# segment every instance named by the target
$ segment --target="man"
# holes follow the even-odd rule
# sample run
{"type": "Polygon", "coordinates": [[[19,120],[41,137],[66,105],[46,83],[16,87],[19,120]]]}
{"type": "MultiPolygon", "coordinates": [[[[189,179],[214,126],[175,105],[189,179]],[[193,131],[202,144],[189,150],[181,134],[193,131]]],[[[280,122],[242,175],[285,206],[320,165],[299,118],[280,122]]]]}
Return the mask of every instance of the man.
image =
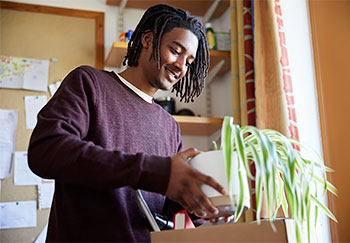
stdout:
{"type": "Polygon", "coordinates": [[[218,211],[210,202],[200,189],[200,184],[207,184],[224,194],[223,187],[211,178],[196,171],[187,164],[187,160],[200,152],[191,148],[181,153],[181,139],[179,127],[173,118],[158,105],[153,102],[152,97],[158,89],[168,90],[172,87],[185,102],[192,100],[201,93],[208,70],[208,48],[202,24],[186,12],[166,5],[156,5],[146,11],[131,38],[125,60],[129,67],[120,74],[98,70],[84,65],[72,71],[65,79],[57,92],[39,114],[37,125],[32,134],[28,154],[30,168],[41,177],[55,179],[56,185],[49,222],[47,241],[150,241],[148,224],[137,205],[135,194],[135,189],[143,189],[142,194],[153,213],[162,213],[165,199],[161,194],[165,195],[199,217],[214,218],[218,211]]]}

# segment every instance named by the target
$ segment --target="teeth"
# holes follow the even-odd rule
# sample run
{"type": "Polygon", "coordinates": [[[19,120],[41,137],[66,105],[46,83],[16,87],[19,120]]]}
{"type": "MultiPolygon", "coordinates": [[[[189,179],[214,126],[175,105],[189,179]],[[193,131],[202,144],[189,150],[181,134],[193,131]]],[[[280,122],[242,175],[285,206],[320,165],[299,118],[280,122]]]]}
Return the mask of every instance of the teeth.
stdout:
{"type": "Polygon", "coordinates": [[[171,71],[167,68],[167,69],[171,76],[174,76],[172,77],[177,78],[177,76],[171,71]]]}

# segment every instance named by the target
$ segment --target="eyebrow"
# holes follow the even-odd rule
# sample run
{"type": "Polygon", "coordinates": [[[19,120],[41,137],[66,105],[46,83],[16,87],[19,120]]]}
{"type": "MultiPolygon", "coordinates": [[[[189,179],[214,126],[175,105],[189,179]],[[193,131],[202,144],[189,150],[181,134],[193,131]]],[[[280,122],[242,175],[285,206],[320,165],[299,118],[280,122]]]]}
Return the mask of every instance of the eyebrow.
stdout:
{"type": "MultiPolygon", "coordinates": [[[[187,51],[187,49],[180,43],[176,41],[173,41],[173,43],[177,44],[177,45],[181,47],[179,48],[181,48],[185,51],[187,51]]],[[[191,54],[191,58],[195,59],[196,58],[192,55],[191,54]]]]}

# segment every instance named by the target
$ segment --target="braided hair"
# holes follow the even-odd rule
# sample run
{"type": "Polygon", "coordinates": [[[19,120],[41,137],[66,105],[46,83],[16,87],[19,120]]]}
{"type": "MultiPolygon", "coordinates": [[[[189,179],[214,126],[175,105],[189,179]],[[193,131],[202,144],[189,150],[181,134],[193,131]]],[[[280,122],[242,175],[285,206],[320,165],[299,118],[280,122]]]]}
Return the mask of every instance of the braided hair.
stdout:
{"type": "Polygon", "coordinates": [[[127,63],[130,67],[138,65],[138,61],[142,47],[141,38],[143,34],[150,31],[153,32],[153,48],[151,57],[156,61],[158,68],[160,68],[160,57],[159,53],[160,41],[163,35],[168,32],[177,27],[189,30],[198,38],[198,46],[195,60],[189,66],[186,75],[174,85],[171,92],[176,92],[176,96],[180,96],[180,101],[184,100],[184,103],[193,102],[195,97],[197,97],[201,94],[204,87],[204,81],[208,74],[209,62],[209,55],[207,39],[203,25],[198,19],[190,15],[187,11],[163,4],[159,4],[151,7],[146,11],[136,28],[128,44],[127,53],[123,62],[123,66],[127,63]]]}

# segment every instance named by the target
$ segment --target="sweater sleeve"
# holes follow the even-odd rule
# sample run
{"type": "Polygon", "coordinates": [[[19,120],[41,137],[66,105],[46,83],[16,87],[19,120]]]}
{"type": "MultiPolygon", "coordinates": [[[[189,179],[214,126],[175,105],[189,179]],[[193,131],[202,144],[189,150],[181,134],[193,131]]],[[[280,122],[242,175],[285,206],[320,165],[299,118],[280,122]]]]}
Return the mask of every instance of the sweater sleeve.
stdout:
{"type": "Polygon", "coordinates": [[[149,155],[141,153],[133,154],[127,154],[122,151],[116,151],[108,150],[85,139],[89,133],[90,119],[94,111],[98,93],[94,84],[96,76],[86,68],[80,67],[71,72],[65,79],[60,88],[38,115],[38,122],[32,134],[28,150],[28,158],[29,166],[33,172],[44,178],[54,179],[63,183],[78,184],[98,189],[107,189],[125,186],[130,186],[135,189],[140,189],[165,194],[169,181],[171,165],[171,158],[149,155]]]}

